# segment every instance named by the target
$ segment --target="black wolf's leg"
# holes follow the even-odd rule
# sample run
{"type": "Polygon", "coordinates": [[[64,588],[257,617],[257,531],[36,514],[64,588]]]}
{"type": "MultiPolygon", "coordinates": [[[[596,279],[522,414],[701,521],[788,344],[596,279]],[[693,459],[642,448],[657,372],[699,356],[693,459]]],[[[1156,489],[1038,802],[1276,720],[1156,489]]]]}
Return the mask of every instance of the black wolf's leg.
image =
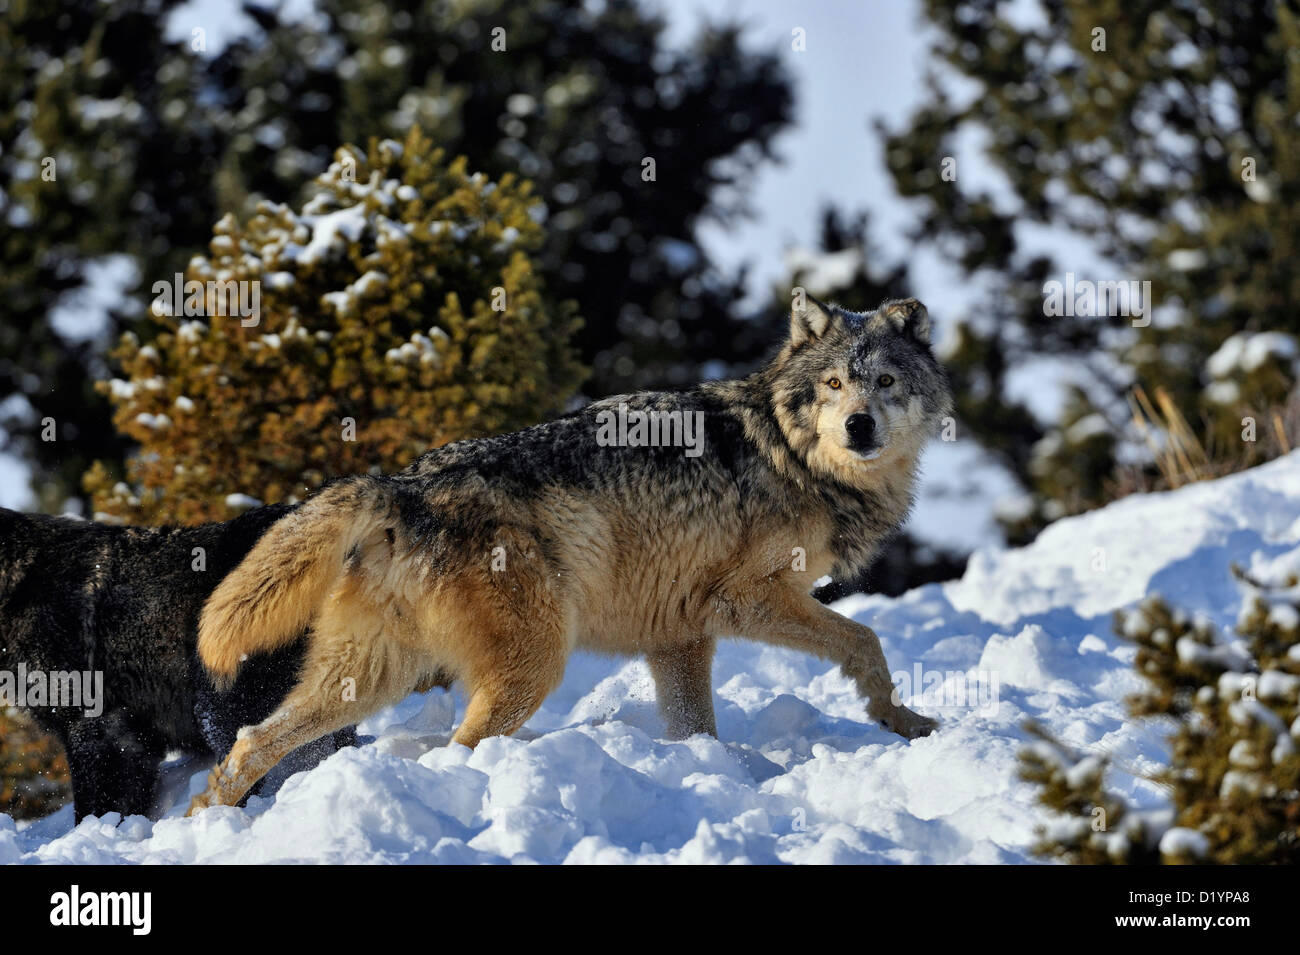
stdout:
{"type": "Polygon", "coordinates": [[[87,814],[100,816],[113,811],[126,815],[146,815],[152,810],[159,765],[164,754],[162,744],[134,730],[120,712],[102,714],[99,718],[85,718],[72,725],[66,733],[65,747],[72,776],[75,818],[79,823],[87,814]]]}

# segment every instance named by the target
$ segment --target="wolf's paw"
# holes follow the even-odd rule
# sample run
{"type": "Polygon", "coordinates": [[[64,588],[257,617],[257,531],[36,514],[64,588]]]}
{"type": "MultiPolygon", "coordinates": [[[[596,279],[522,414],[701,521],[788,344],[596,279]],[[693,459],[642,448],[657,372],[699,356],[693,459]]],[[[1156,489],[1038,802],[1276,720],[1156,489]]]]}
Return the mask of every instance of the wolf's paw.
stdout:
{"type": "Polygon", "coordinates": [[[192,798],[185,815],[186,818],[192,817],[202,810],[213,805],[219,804],[219,800],[216,799],[210,788],[192,798]]]}
{"type": "Polygon", "coordinates": [[[904,706],[898,706],[879,714],[871,714],[884,728],[910,740],[928,736],[940,726],[938,721],[915,712],[904,706]]]}
{"type": "Polygon", "coordinates": [[[204,791],[193,797],[185,814],[187,818],[195,815],[203,809],[217,805],[229,804],[223,796],[223,784],[226,779],[221,766],[217,766],[210,773],[204,791]]]}

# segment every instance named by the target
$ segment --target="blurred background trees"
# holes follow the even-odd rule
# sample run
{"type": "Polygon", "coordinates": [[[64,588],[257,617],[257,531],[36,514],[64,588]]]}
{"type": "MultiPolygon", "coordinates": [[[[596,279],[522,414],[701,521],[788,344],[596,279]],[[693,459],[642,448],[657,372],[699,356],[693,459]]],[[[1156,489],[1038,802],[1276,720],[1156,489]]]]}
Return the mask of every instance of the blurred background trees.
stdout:
{"type": "Polygon", "coordinates": [[[692,384],[709,360],[753,358],[767,344],[747,335],[732,307],[743,279],[714,269],[695,238],[695,225],[704,215],[730,221],[743,212],[746,181],[758,164],[771,156],[771,139],[791,121],[791,87],[777,56],[743,51],[735,25],[700,32],[688,49],[669,49],[661,39],[665,22],[634,0],[448,3],[323,0],[309,30],[264,12],[256,17],[263,34],[236,41],[213,62],[233,125],[222,161],[228,191],[281,198],[299,189],[306,173],[316,173],[339,142],[363,142],[371,135],[401,137],[417,122],[438,145],[494,178],[511,171],[532,181],[547,210],[539,267],[556,296],[575,299],[587,320],[577,337],[582,360],[593,369],[586,390],[592,397],[653,386],[692,384]]]}
{"type": "Polygon", "coordinates": [[[6,223],[0,332],[0,422],[15,449],[33,463],[46,506],[57,510],[91,460],[122,460],[128,444],[109,427],[109,408],[91,383],[108,375],[103,350],[122,331],[134,331],[145,344],[157,333],[138,308],[154,280],[170,277],[207,244],[212,224],[230,212],[247,218],[258,201],[298,202],[341,143],[404,137],[416,123],[450,156],[466,155],[470,169],[497,179],[508,173],[529,179],[544,204],[536,268],[556,299],[573,299],[588,318],[576,338],[592,397],[641,387],[690,384],[708,361],[753,361],[769,343],[736,309],[744,274],[726,274],[711,263],[694,237],[701,216],[730,220],[744,213],[744,182],[789,119],[792,92],[777,57],[742,51],[735,26],[702,31],[690,49],[666,49],[662,21],[630,0],[591,5],[568,0],[471,4],[322,0],[314,16],[287,24],[265,8],[245,6],[257,28],[212,57],[204,56],[202,35],[166,43],[163,24],[178,4],[164,0],[13,2],[0,20],[0,91],[6,116],[0,129],[0,198],[6,223]],[[133,302],[112,312],[108,328],[62,334],[50,318],[92,266],[110,260],[133,302]],[[59,423],[59,442],[41,442],[38,423],[47,416],[59,423]],[[48,183],[39,175],[45,158],[54,159],[58,179],[48,183]]]}
{"type": "MultiPolygon", "coordinates": [[[[13,0],[0,12],[0,219],[5,224],[0,245],[0,423],[8,448],[32,463],[41,505],[58,512],[69,495],[79,495],[81,474],[92,459],[122,457],[128,442],[112,428],[107,403],[95,393],[94,382],[108,373],[104,353],[116,329],[88,327],[75,319],[75,293],[104,271],[103,282],[140,286],[178,269],[203,242],[214,220],[209,166],[204,162],[220,145],[209,115],[192,105],[200,77],[189,51],[163,39],[164,17],[176,2],[104,4],[89,0],[30,3],[13,0]],[[57,441],[40,440],[41,422],[48,417],[57,424],[57,441]],[[73,315],[57,310],[72,299],[73,315]],[[171,102],[191,103],[178,111],[171,102]]],[[[110,314],[110,325],[132,322],[121,312],[110,314]]]]}
{"type": "Polygon", "coordinates": [[[147,345],[129,331],[114,355],[127,374],[100,385],[115,406],[114,424],[140,446],[128,460],[128,482],[114,481],[111,466],[98,461],[86,480],[98,516],[140,524],[229,519],[252,503],[301,499],[329,478],[404,466],[433,444],[514,430],[561,412],[582,377],[570,341],[578,326],[571,302],[555,302],[540,281],[530,256],[543,242],[529,188],[508,172],[497,182],[467,170],[463,156],[451,162],[416,128],[403,141],[375,140],[368,152],[342,147],[301,211],[263,200],[247,224],[228,214],[216,226],[208,255],[190,261],[183,303],[174,293],[161,294],[150,309],[160,330],[147,345]]]}
{"type": "Polygon", "coordinates": [[[1005,461],[1034,493],[1032,508],[1017,514],[1012,536],[1024,539],[1046,522],[1102,503],[1135,481],[1122,473],[1124,441],[1132,442],[1130,389],[1167,397],[1154,414],[1158,442],[1144,469],[1151,476],[1184,424],[1204,452],[1202,464],[1172,475],[1175,483],[1241,467],[1288,449],[1294,439],[1294,414],[1284,407],[1295,385],[1300,281],[1293,264],[1300,247],[1300,127],[1300,9],[1292,2],[1168,2],[1067,0],[1033,5],[1032,15],[1017,15],[996,0],[925,0],[925,19],[934,28],[928,98],[902,129],[882,129],[888,166],[900,193],[917,201],[916,242],[941,244],[945,256],[988,290],[973,298],[946,358],[954,371],[962,422],[1005,461]],[[1071,271],[1086,279],[1150,281],[1155,306],[1149,326],[1135,327],[1126,317],[1045,315],[1043,285],[1071,271]],[[1007,376],[1037,364],[1075,384],[1056,420],[1042,421],[1007,391],[1007,376]],[[1076,253],[1042,250],[1041,228],[1080,238],[1076,253]],[[985,176],[967,177],[972,142],[992,169],[985,176]],[[1259,426],[1256,440],[1243,436],[1246,417],[1259,426]],[[945,158],[957,161],[955,178],[942,176],[945,158]]]}
{"type": "Polygon", "coordinates": [[[6,707],[0,709],[0,812],[18,819],[45,816],[71,800],[70,777],[64,752],[57,738],[44,732],[27,714],[6,707]]]}

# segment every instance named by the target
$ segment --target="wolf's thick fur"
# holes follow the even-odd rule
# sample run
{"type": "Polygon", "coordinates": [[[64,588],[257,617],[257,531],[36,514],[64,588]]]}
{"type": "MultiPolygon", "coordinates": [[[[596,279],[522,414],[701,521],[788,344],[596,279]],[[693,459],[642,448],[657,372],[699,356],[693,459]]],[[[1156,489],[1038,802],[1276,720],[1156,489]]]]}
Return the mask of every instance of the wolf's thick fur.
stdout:
{"type": "Polygon", "coordinates": [[[71,772],[76,819],[116,811],[125,815],[150,813],[159,765],[167,750],[224,756],[240,727],[266,718],[296,681],[304,647],[297,632],[276,652],[253,659],[226,693],[216,692],[198,661],[195,646],[200,608],[218,581],[241,561],[264,531],[291,510],[286,506],[267,506],[227,522],[180,528],[123,527],[0,509],[0,670],[102,672],[103,688],[102,714],[87,717],[82,707],[33,707],[29,711],[40,725],[63,742],[71,772]],[[204,569],[196,570],[194,548],[203,548],[204,569]]]}
{"type": "Polygon", "coordinates": [[[232,680],[242,659],[281,645],[307,623],[313,625],[300,682],[268,720],[246,729],[190,809],[233,803],[290,749],[425,687],[459,678],[471,697],[454,741],[467,745],[518,729],[559,682],[573,648],[647,656],[670,734],[715,733],[710,676],[715,639],[736,634],[833,659],[855,681],[872,717],[906,737],[926,735],[935,723],[893,702],[890,674],[875,633],[821,605],[808,594],[816,579],[863,568],[910,510],[919,451],[952,406],[946,379],[929,348],[929,318],[923,306],[909,298],[861,315],[811,302],[793,314],[789,342],[765,369],[743,380],[708,383],[682,393],[647,393],[606,399],[558,420],[498,438],[463,441],[427,453],[402,473],[338,480],[275,525],[213,593],[200,618],[199,653],[217,680],[232,680]],[[599,440],[604,416],[619,409],[702,415],[705,453],[690,457],[679,447],[616,447],[599,440]]]}

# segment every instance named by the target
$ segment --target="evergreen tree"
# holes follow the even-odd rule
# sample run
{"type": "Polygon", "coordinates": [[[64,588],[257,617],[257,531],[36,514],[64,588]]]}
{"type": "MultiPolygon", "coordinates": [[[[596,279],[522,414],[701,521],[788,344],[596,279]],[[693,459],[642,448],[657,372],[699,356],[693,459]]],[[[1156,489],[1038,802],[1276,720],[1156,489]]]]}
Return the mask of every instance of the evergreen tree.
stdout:
{"type": "Polygon", "coordinates": [[[109,409],[92,387],[105,368],[101,351],[112,330],[91,338],[57,329],[50,319],[55,307],[81,288],[88,266],[102,256],[126,256],[140,275],[163,275],[183,265],[213,222],[202,155],[211,149],[212,131],[194,105],[193,61],[186,49],[163,41],[163,20],[178,0],[130,0],[109,4],[88,0],[55,0],[39,3],[10,1],[0,15],[0,220],[5,225],[0,247],[0,430],[8,436],[8,448],[33,464],[43,507],[58,510],[67,495],[78,493],[80,476],[91,459],[120,456],[126,445],[110,426],[109,409]]]}
{"type": "Polygon", "coordinates": [[[1209,622],[1192,619],[1155,596],[1116,618],[1116,631],[1138,645],[1134,665],[1148,685],[1129,702],[1133,716],[1173,726],[1169,765],[1152,777],[1170,793],[1170,809],[1137,811],[1105,788],[1106,760],[1098,755],[1075,752],[1035,727],[1039,741],[1022,752],[1022,777],[1041,786],[1040,801],[1063,816],[1042,832],[1037,852],[1072,863],[1182,863],[1251,864],[1300,862],[1300,603],[1297,598],[1300,575],[1267,585],[1235,572],[1251,588],[1235,628],[1239,640],[1219,640],[1209,622]]]}
{"type": "Polygon", "coordinates": [[[14,709],[0,708],[0,812],[21,819],[45,816],[71,800],[70,778],[66,760],[57,738],[44,732],[24,714],[14,709]]]}
{"type": "Polygon", "coordinates": [[[416,129],[402,143],[375,140],[366,154],[352,146],[341,149],[301,212],[264,200],[246,225],[227,215],[215,227],[209,255],[190,262],[182,302],[165,283],[151,308],[162,330],[149,344],[127,332],[117,354],[127,376],[101,385],[116,407],[115,423],[141,447],[129,461],[129,482],[117,482],[101,463],[86,478],[99,514],[135,522],[225,520],[246,505],[248,495],[269,503],[301,497],[330,477],[400,468],[428,448],[461,438],[516,429],[561,411],[581,378],[569,342],[577,326],[571,304],[557,304],[546,292],[529,258],[543,238],[528,185],[507,174],[498,183],[468,169],[463,156],[451,163],[416,129]]]}
{"type": "Polygon", "coordinates": [[[743,199],[756,166],[771,155],[771,141],[790,121],[792,93],[777,55],[745,52],[736,25],[708,26],[684,49],[669,49],[663,38],[665,23],[633,0],[536,0],[526,3],[486,0],[470,4],[430,3],[423,0],[321,0],[310,23],[282,22],[273,14],[259,14],[259,34],[235,43],[214,62],[211,75],[221,88],[231,138],[221,165],[230,200],[248,194],[286,202],[308,173],[322,169],[336,143],[402,135],[416,122],[440,145],[496,178],[512,170],[532,180],[547,209],[545,240],[536,260],[551,289],[578,302],[586,323],[576,338],[582,359],[593,370],[584,390],[593,397],[651,387],[690,385],[708,362],[753,362],[767,347],[733,309],[743,292],[743,275],[724,275],[710,263],[694,236],[698,222],[707,217],[733,222],[746,211],[743,199]]]}
{"type": "MultiPolygon", "coordinates": [[[[21,393],[36,413],[15,402],[1,404],[18,451],[33,460],[49,507],[58,507],[89,459],[120,460],[125,445],[108,425],[109,409],[88,383],[102,374],[101,344],[69,342],[50,327],[48,314],[63,294],[79,286],[87,261],[112,252],[135,263],[135,297],[147,301],[152,284],[182,269],[226,212],[249,218],[258,200],[299,204],[304,184],[327,169],[337,143],[403,137],[417,123],[442,147],[496,180],[512,171],[533,180],[547,220],[534,264],[555,296],[577,300],[588,320],[576,338],[582,360],[594,370],[586,389],[592,396],[644,387],[689,384],[707,361],[753,362],[767,345],[735,311],[745,276],[720,274],[693,238],[704,217],[733,221],[745,213],[746,184],[790,118],[791,90],[777,56],[742,50],[737,26],[704,28],[686,50],[666,46],[663,21],[630,0],[445,3],[420,0],[323,0],[312,17],[289,23],[264,7],[245,6],[255,30],[213,57],[201,48],[212,25],[178,16],[171,26],[188,39],[170,44],[162,39],[176,0],[51,0],[41,4],[11,2],[0,24],[0,207],[7,225],[0,293],[0,401],[21,393]],[[60,441],[39,442],[37,426],[45,416],[57,420],[60,441]],[[58,184],[39,179],[42,157],[57,159],[58,184]]],[[[128,329],[145,343],[158,331],[134,309],[112,316],[104,341],[128,329]]]]}
{"type": "Polygon", "coordinates": [[[1169,3],[1074,0],[1040,4],[1035,17],[1014,16],[997,0],[926,0],[926,18],[935,29],[928,99],[899,131],[882,128],[889,168],[901,194],[919,200],[917,239],[938,245],[973,281],[986,281],[990,292],[971,304],[954,357],[959,395],[972,388],[983,408],[964,417],[1040,496],[1036,523],[1103,501],[1117,448],[1076,448],[1068,438],[1071,421],[1048,423],[1047,438],[1024,406],[1005,397],[1006,374],[1045,354],[1067,360],[1082,380],[1066,412],[1077,421],[1100,414],[1118,436],[1129,414],[1125,393],[1135,384],[1165,392],[1181,416],[1238,463],[1252,463],[1271,451],[1264,445],[1241,442],[1243,417],[1269,418],[1271,402],[1295,387],[1295,361],[1277,362],[1278,379],[1270,394],[1252,394],[1236,368],[1219,377],[1208,362],[1234,333],[1280,333],[1292,355],[1300,321],[1294,306],[1300,281],[1292,265],[1300,238],[1300,130],[1292,120],[1300,109],[1300,24],[1294,0],[1169,3]],[[1150,281],[1155,308],[1150,324],[1115,315],[1052,316],[1044,305],[1044,285],[1071,270],[1096,280],[1150,281]],[[1054,261],[1025,248],[1025,224],[1064,228],[1085,238],[1114,265],[1117,274],[1089,276],[1066,259],[1054,261]],[[956,138],[982,135],[985,157],[1008,184],[1010,197],[967,184],[956,138]],[[1081,465],[1090,469],[1062,488],[1059,475],[1081,465]]]}

